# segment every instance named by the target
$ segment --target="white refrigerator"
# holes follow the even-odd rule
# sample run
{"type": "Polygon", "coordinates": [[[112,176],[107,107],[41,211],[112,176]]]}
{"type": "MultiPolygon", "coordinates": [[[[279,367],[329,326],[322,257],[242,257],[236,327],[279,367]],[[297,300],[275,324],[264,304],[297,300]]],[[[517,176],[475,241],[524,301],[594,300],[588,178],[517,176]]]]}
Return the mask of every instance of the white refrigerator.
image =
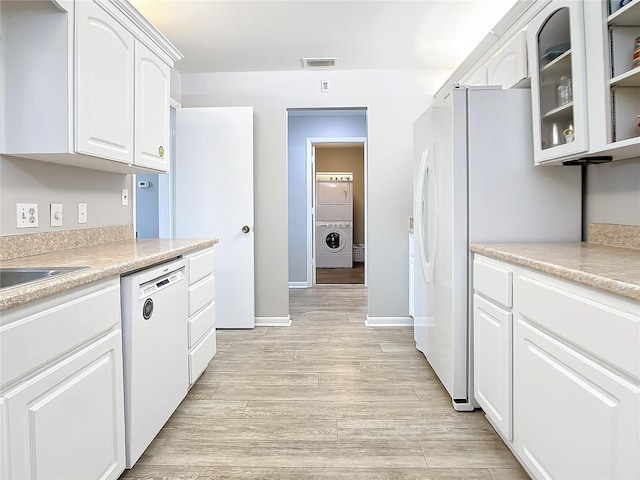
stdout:
{"type": "Polygon", "coordinates": [[[526,89],[503,90],[498,87],[472,87],[456,86],[433,103],[414,124],[414,202],[415,256],[412,282],[413,294],[414,336],[417,348],[422,352],[451,396],[455,410],[470,410],[474,408],[472,374],[471,268],[472,264],[469,244],[474,243],[564,241],[581,241],[581,173],[579,168],[566,166],[534,167],[533,156],[530,91],[526,89]]]}

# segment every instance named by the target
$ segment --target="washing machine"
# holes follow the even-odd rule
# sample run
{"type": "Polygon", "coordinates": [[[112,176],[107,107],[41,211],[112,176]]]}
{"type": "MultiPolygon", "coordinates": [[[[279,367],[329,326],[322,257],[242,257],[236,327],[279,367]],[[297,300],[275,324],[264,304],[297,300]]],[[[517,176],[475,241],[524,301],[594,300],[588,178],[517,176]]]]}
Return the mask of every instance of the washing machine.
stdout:
{"type": "Polygon", "coordinates": [[[353,172],[318,172],[316,175],[316,219],[319,221],[353,221],[353,172]]]}
{"type": "Polygon", "coordinates": [[[353,222],[349,221],[316,221],[316,268],[353,268],[352,252],[353,236],[353,222]]]}

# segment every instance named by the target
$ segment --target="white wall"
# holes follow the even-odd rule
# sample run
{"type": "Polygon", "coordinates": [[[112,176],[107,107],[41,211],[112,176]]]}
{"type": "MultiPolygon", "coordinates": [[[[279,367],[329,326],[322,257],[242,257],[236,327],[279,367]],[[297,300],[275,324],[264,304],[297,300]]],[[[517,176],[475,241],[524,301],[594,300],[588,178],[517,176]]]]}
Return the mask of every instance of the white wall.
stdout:
{"type": "Polygon", "coordinates": [[[287,144],[286,133],[288,108],[343,107],[368,108],[368,216],[369,316],[408,316],[408,273],[407,226],[412,207],[412,142],[413,122],[431,101],[432,93],[441,85],[451,72],[447,70],[429,71],[372,71],[368,70],[352,71],[326,70],[320,71],[183,74],[182,79],[182,105],[186,107],[201,106],[254,106],[254,138],[256,317],[283,317],[289,314],[287,222],[287,144]],[[322,93],[319,88],[322,80],[330,81],[330,93],[322,93]]]}
{"type": "Polygon", "coordinates": [[[306,140],[310,138],[366,137],[367,133],[366,116],[366,111],[349,111],[341,112],[337,110],[319,116],[312,111],[304,112],[296,111],[290,112],[288,122],[288,220],[289,282],[309,282],[307,275],[307,235],[308,231],[307,198],[308,182],[307,177],[306,140]]]}

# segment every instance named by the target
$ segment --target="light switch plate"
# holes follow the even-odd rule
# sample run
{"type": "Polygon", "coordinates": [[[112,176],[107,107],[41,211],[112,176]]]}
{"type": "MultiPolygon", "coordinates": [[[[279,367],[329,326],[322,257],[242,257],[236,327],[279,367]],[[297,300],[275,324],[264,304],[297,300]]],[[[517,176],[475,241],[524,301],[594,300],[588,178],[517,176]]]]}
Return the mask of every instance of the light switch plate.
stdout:
{"type": "Polygon", "coordinates": [[[122,191],[121,202],[122,206],[127,206],[129,203],[129,194],[128,189],[122,189],[122,191]]]}
{"type": "Polygon", "coordinates": [[[81,224],[87,223],[88,220],[87,203],[78,203],[78,223],[81,224]]]}
{"type": "Polygon", "coordinates": [[[63,205],[60,203],[50,203],[50,226],[55,227],[61,227],[63,224],[63,205]]]}

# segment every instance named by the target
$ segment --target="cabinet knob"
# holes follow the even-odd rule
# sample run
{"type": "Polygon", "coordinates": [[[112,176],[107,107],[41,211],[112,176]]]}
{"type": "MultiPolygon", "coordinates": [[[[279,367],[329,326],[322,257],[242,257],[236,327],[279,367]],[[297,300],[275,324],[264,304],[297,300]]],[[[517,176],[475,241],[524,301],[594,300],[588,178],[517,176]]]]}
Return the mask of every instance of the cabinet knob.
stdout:
{"type": "Polygon", "coordinates": [[[245,226],[242,227],[242,232],[246,234],[247,233],[249,233],[250,229],[249,227],[245,225],[245,226]]]}
{"type": "Polygon", "coordinates": [[[159,146],[158,151],[158,153],[161,158],[164,157],[164,150],[163,146],[159,146]]]}

